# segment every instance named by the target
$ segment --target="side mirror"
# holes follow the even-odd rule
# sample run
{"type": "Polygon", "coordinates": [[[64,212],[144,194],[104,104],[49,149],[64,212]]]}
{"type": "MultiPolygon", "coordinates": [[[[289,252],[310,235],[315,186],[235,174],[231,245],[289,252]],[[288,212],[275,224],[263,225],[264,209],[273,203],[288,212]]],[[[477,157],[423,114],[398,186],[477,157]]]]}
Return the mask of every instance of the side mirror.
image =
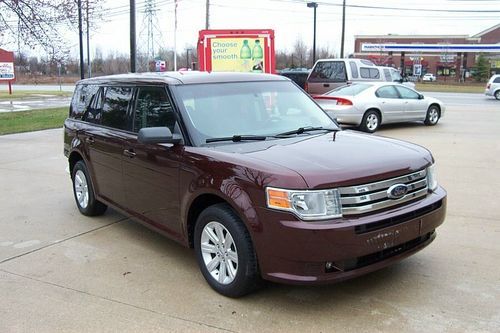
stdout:
{"type": "Polygon", "coordinates": [[[419,94],[418,100],[419,99],[424,99],[424,95],[423,94],[419,94]]]}
{"type": "Polygon", "coordinates": [[[148,128],[143,128],[139,130],[138,135],[138,142],[145,144],[150,144],[167,143],[176,144],[180,143],[182,138],[179,134],[172,134],[169,128],[165,127],[150,127],[148,128]]]}

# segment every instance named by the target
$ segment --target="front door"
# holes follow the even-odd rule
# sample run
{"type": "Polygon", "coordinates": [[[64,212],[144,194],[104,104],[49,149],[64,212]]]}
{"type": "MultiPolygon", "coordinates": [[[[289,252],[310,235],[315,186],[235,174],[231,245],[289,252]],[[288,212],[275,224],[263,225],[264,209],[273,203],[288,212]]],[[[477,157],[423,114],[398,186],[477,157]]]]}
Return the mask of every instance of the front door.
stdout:
{"type": "MultiPolygon", "coordinates": [[[[124,147],[123,178],[128,208],[132,214],[157,228],[161,229],[176,238],[181,238],[181,230],[179,200],[179,162],[183,149],[183,145],[161,144],[142,144],[137,141],[137,135],[130,135],[124,147]]],[[[136,96],[135,108],[132,114],[133,118],[133,132],[137,133],[141,128],[167,126],[173,134],[176,130],[176,117],[164,86],[142,86],[137,89],[136,96]]]]}
{"type": "Polygon", "coordinates": [[[404,106],[400,97],[398,93],[393,85],[386,85],[388,86],[383,86],[378,89],[375,94],[377,98],[378,106],[382,114],[382,123],[388,123],[401,121],[404,116],[404,106]]]}
{"type": "Polygon", "coordinates": [[[400,94],[402,99],[404,100],[405,110],[405,120],[410,121],[421,120],[425,120],[427,109],[425,100],[419,98],[420,95],[416,92],[406,87],[402,86],[396,86],[396,88],[400,94]]]}

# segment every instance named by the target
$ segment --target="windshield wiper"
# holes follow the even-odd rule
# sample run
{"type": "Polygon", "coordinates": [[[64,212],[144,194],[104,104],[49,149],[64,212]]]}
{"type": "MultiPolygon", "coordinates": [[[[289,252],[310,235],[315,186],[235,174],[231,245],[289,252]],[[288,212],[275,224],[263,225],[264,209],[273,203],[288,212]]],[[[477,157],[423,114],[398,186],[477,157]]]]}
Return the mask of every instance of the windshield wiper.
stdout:
{"type": "Polygon", "coordinates": [[[248,135],[234,135],[230,137],[228,137],[210,138],[206,139],[206,143],[218,142],[227,141],[237,142],[244,141],[262,141],[267,139],[267,137],[266,136],[248,135]]]}
{"type": "Polygon", "coordinates": [[[307,127],[300,127],[297,129],[277,134],[275,137],[280,137],[292,135],[296,134],[300,134],[311,131],[324,130],[324,131],[333,132],[339,131],[340,130],[336,128],[332,128],[318,127],[309,126],[307,127]]]}

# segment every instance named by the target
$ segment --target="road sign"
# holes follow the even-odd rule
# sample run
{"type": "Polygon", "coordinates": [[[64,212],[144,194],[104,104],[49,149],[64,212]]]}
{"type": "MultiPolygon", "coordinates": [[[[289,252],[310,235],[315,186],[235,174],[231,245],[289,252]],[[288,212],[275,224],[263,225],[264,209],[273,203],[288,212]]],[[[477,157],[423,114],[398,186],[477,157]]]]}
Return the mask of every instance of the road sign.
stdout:
{"type": "Polygon", "coordinates": [[[413,75],[416,76],[421,76],[422,70],[422,65],[420,64],[414,64],[413,67],[413,75]]]}
{"type": "Polygon", "coordinates": [[[0,62],[0,80],[7,80],[9,81],[14,79],[15,78],[14,69],[14,64],[11,62],[0,62]]]}

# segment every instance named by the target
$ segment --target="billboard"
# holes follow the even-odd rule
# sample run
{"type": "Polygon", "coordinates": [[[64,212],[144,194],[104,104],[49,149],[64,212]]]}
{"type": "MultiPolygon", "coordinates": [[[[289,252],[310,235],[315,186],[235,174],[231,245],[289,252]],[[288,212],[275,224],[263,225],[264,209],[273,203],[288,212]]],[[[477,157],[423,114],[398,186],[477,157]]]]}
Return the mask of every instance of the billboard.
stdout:
{"type": "Polygon", "coordinates": [[[263,46],[265,42],[264,38],[254,38],[250,39],[234,38],[219,38],[210,40],[212,63],[212,71],[219,71],[250,72],[262,72],[265,67],[265,62],[263,50],[263,46]]]}

